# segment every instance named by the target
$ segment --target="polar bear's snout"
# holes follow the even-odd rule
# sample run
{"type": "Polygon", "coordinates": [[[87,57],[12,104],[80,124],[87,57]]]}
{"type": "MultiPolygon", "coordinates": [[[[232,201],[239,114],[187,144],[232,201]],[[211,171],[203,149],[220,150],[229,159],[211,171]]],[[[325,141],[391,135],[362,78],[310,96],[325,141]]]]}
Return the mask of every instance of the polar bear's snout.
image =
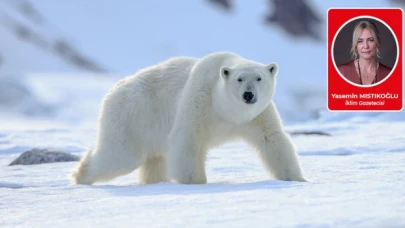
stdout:
{"type": "Polygon", "coordinates": [[[245,91],[243,94],[243,98],[244,102],[248,104],[252,104],[256,102],[257,101],[256,97],[254,93],[250,91],[245,91]]]}
{"type": "Polygon", "coordinates": [[[248,81],[244,87],[242,95],[242,100],[247,104],[253,104],[257,102],[257,86],[253,84],[255,83],[249,82],[248,81]]]}

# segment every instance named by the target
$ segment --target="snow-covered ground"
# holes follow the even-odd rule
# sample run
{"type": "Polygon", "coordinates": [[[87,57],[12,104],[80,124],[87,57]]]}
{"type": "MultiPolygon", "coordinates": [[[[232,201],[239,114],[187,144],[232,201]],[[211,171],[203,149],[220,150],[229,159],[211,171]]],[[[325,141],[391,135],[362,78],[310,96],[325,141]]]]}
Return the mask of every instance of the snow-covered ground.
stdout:
{"type": "Polygon", "coordinates": [[[340,227],[405,227],[405,155],[405,122],[383,122],[373,123],[350,121],[318,124],[310,123],[288,127],[289,131],[297,129],[314,129],[326,131],[333,136],[294,136],[293,139],[298,148],[303,168],[311,183],[284,182],[268,179],[254,151],[242,142],[223,146],[210,152],[208,160],[208,185],[179,185],[172,183],[163,183],[146,186],[137,185],[137,171],[107,183],[101,183],[94,186],[74,186],[69,183],[68,177],[76,162],[56,163],[27,166],[7,166],[21,151],[34,147],[52,147],[80,155],[90,144],[95,135],[94,128],[71,128],[67,126],[35,125],[10,126],[0,129],[0,227],[158,227],[340,227]]]}
{"type": "MultiPolygon", "coordinates": [[[[86,1],[52,1],[32,0],[46,23],[28,25],[49,42],[63,38],[108,70],[102,74],[83,70],[50,52],[18,39],[0,23],[0,227],[239,227],[405,227],[405,221],[405,131],[405,113],[329,113],[326,109],[326,54],[325,45],[304,39],[294,40],[275,27],[271,29],[260,23],[260,15],[266,13],[265,2],[235,1],[237,9],[233,14],[225,14],[201,1],[183,1],[176,3],[165,1],[103,1],[97,4],[86,1]],[[229,50],[261,62],[277,61],[281,67],[275,100],[289,132],[296,130],[314,130],[327,132],[332,136],[293,136],[309,184],[269,180],[254,151],[242,142],[225,145],[210,152],[208,162],[208,185],[188,186],[166,183],[144,186],[137,185],[137,171],[110,182],[91,186],[74,186],[69,183],[68,175],[77,162],[56,163],[27,166],[6,166],[23,152],[35,148],[55,148],[81,156],[85,149],[93,146],[100,101],[109,88],[121,77],[174,55],[187,55],[200,56],[216,50],[229,50]],[[319,62],[319,67],[308,68],[308,63],[319,62]]],[[[314,0],[315,7],[324,17],[328,8],[334,6],[364,6],[360,1],[344,0],[314,0]]],[[[26,21],[11,5],[25,0],[6,0],[0,2],[0,19],[11,17],[21,22],[26,21]]],[[[387,0],[369,0],[367,7],[390,6],[387,0]]]]}

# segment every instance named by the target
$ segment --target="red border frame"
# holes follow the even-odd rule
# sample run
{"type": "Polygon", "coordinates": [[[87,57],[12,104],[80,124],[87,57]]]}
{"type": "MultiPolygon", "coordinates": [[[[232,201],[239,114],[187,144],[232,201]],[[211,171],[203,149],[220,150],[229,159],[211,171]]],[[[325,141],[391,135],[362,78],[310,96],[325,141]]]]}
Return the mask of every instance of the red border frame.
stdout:
{"type": "Polygon", "coordinates": [[[403,61],[403,10],[400,8],[330,8],[327,13],[327,107],[329,111],[336,112],[342,111],[349,112],[361,112],[365,111],[372,112],[397,112],[403,110],[404,102],[404,89],[403,82],[404,78],[403,61]],[[347,22],[357,17],[370,17],[378,19],[386,24],[392,31],[397,40],[398,52],[396,63],[390,75],[385,81],[373,86],[364,86],[351,84],[340,75],[333,61],[333,42],[340,28],[347,22]],[[336,95],[354,95],[347,98],[336,98],[336,95]],[[365,102],[374,102],[374,104],[369,104],[365,102]],[[387,96],[389,94],[392,96],[387,96]]]}

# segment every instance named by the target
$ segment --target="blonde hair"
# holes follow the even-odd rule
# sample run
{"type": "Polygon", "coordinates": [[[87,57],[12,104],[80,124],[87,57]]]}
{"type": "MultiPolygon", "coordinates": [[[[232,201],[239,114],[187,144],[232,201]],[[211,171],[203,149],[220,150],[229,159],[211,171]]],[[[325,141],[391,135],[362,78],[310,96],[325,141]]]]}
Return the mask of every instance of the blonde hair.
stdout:
{"type": "Polygon", "coordinates": [[[361,35],[361,34],[364,29],[368,29],[372,35],[377,45],[377,57],[380,58],[379,45],[380,47],[381,41],[378,29],[376,25],[371,21],[367,20],[363,20],[356,24],[356,25],[353,32],[352,41],[352,46],[350,51],[353,59],[357,59],[358,57],[357,48],[358,40],[361,35]]]}

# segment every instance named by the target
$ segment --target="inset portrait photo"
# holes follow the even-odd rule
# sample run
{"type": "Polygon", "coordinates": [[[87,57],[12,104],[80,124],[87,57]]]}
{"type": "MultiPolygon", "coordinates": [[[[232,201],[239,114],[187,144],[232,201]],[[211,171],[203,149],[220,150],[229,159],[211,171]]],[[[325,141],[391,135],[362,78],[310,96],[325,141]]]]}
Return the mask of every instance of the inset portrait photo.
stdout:
{"type": "Polygon", "coordinates": [[[368,16],[361,16],[350,19],[341,26],[334,39],[332,45],[332,56],[334,65],[340,76],[350,84],[360,87],[371,87],[379,85],[389,78],[397,64],[399,52],[398,47],[398,42],[391,28],[383,21],[377,18],[368,16]]]}

